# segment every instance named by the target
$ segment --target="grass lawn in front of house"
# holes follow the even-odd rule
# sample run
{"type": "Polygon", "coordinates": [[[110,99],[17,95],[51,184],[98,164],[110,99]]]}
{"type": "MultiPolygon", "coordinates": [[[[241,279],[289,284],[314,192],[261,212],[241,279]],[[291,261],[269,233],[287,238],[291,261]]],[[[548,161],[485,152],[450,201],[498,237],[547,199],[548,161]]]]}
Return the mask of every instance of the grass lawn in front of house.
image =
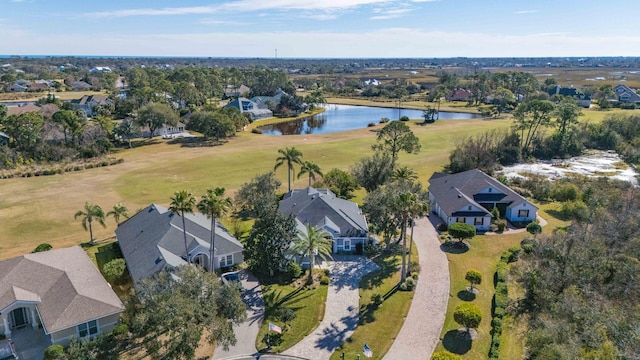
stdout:
{"type": "Polygon", "coordinates": [[[256,348],[260,351],[266,351],[267,344],[262,341],[268,333],[272,337],[281,336],[276,333],[268,331],[270,322],[282,328],[282,343],[276,346],[272,346],[269,352],[279,353],[291,347],[300,341],[317,327],[323,319],[328,289],[328,285],[318,285],[308,286],[295,283],[291,285],[282,285],[274,284],[262,286],[265,308],[265,317],[256,339],[256,348]],[[295,311],[296,317],[286,325],[278,319],[277,314],[279,308],[289,308],[295,311]]]}

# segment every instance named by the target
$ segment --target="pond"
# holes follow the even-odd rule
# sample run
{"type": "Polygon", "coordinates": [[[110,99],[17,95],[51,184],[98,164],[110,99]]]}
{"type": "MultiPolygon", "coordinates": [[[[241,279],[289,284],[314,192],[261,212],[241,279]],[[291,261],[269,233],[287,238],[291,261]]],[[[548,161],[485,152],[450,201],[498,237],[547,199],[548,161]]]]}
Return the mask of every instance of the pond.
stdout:
{"type": "MultiPolygon", "coordinates": [[[[274,135],[322,134],[358,129],[367,127],[369,123],[373,123],[378,124],[381,118],[387,118],[391,120],[396,120],[403,116],[407,116],[411,119],[423,119],[423,110],[417,110],[346,105],[329,104],[324,104],[325,112],[305,118],[282,123],[262,126],[259,127],[263,134],[274,135]]],[[[481,118],[480,114],[475,114],[455,112],[439,112],[439,120],[464,120],[481,118]]]]}

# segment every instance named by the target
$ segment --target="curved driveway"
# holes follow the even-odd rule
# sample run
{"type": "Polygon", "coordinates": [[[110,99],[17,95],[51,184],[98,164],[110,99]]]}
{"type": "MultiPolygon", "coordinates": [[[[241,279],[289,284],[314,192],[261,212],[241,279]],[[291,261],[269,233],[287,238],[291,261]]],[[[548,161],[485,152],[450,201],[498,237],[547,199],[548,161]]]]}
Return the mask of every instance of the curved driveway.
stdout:
{"type": "Polygon", "coordinates": [[[438,234],[430,220],[427,216],[417,221],[414,230],[414,241],[419,253],[420,272],[410,310],[401,330],[389,351],[383,359],[387,360],[426,359],[430,358],[439,340],[445,318],[450,291],[449,268],[448,260],[445,253],[441,249],[438,234]]]}
{"type": "Polygon", "coordinates": [[[333,352],[337,348],[349,338],[357,326],[359,318],[359,282],[363,275],[380,268],[377,264],[365,257],[349,256],[341,256],[335,255],[335,261],[324,262],[322,266],[329,269],[331,280],[328,291],[323,321],[314,331],[293,347],[283,352],[283,354],[316,360],[328,360],[333,352]]]}

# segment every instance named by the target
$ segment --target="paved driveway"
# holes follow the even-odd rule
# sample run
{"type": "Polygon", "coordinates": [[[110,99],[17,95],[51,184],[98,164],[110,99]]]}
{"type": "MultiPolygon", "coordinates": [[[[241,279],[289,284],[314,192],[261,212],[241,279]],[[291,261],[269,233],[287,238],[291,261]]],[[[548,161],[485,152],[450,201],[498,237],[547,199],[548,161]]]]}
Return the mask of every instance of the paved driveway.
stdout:
{"type": "Polygon", "coordinates": [[[350,337],[358,324],[359,316],[359,283],[362,276],[372,271],[379,269],[378,265],[365,257],[349,256],[340,256],[336,255],[334,261],[323,262],[322,266],[329,269],[331,280],[327,296],[324,319],[318,327],[300,342],[282,354],[317,360],[328,360],[333,352],[337,348],[350,337]]]}
{"type": "MultiPolygon", "coordinates": [[[[419,261],[421,269],[410,310],[401,330],[389,351],[385,356],[383,360],[429,359],[439,340],[445,318],[450,289],[449,264],[445,253],[441,250],[438,233],[428,217],[418,220],[414,230],[414,241],[419,253],[419,261]]],[[[436,217],[432,215],[434,221],[438,221],[436,217]]]]}
{"type": "Polygon", "coordinates": [[[243,355],[257,354],[257,350],[255,347],[255,341],[264,316],[264,303],[261,288],[257,279],[246,271],[240,272],[240,278],[244,289],[242,294],[243,300],[247,305],[247,320],[238,326],[234,326],[234,330],[237,340],[237,344],[226,351],[221,347],[216,348],[215,352],[212,359],[214,360],[243,355]]]}

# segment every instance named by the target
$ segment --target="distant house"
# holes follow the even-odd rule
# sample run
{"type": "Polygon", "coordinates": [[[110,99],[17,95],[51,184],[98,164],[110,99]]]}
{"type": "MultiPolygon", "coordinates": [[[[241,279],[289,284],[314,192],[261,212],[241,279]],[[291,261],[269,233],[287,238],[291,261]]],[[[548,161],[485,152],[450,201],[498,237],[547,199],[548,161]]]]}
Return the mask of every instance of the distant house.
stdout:
{"type": "Polygon", "coordinates": [[[490,229],[491,219],[491,210],[497,206],[501,216],[512,222],[530,222],[536,219],[537,213],[537,207],[505,185],[480,170],[475,169],[455,174],[434,173],[430,179],[429,194],[432,210],[448,225],[458,222],[472,224],[480,231],[486,231],[490,229]]]}
{"type": "MultiPolygon", "coordinates": [[[[190,214],[185,214],[188,246],[188,252],[185,248],[183,233],[182,220],[180,216],[157,204],[151,204],[118,226],[116,230],[116,236],[134,283],[154,275],[167,267],[176,267],[185,265],[188,261],[202,266],[206,270],[210,270],[210,250],[211,220],[200,213],[190,214]]],[[[214,269],[220,269],[244,262],[242,244],[222,226],[218,223],[216,229],[214,269]]]]}
{"type": "Polygon", "coordinates": [[[369,80],[365,80],[364,83],[365,86],[378,86],[382,83],[381,82],[375,79],[367,79],[369,80]]]}
{"type": "Polygon", "coordinates": [[[317,189],[308,187],[304,189],[295,189],[286,194],[279,204],[279,210],[282,214],[295,217],[298,228],[304,231],[306,225],[322,228],[330,234],[333,241],[332,249],[334,253],[345,251],[352,252],[365,245],[368,240],[368,225],[365,217],[356,203],[339,198],[328,189],[317,189]]]}
{"type": "Polygon", "coordinates": [[[589,108],[591,105],[591,97],[587,95],[581,93],[576,89],[572,87],[562,87],[558,85],[548,90],[548,94],[551,96],[558,95],[574,98],[577,102],[578,105],[585,108],[589,108]]]}
{"type": "MultiPolygon", "coordinates": [[[[45,337],[50,344],[67,345],[72,337],[87,338],[110,332],[119,320],[119,314],[124,311],[124,306],[81,247],[72,247],[35,253],[0,261],[0,332],[11,338],[13,333],[31,332],[24,337],[38,338],[45,337]]],[[[16,343],[17,351],[26,350],[20,348],[21,343],[16,343]]]]}
{"type": "Polygon", "coordinates": [[[42,83],[38,83],[34,82],[29,86],[27,91],[36,92],[41,91],[45,91],[49,89],[49,86],[46,84],[42,83]]]}
{"type": "MultiPolygon", "coordinates": [[[[178,122],[175,126],[167,125],[166,124],[159,128],[155,130],[153,136],[171,136],[185,134],[185,129],[186,125],[182,122],[178,122]]],[[[141,133],[143,137],[149,137],[149,129],[150,128],[146,127],[141,128],[141,133]]]]}
{"type": "Polygon", "coordinates": [[[452,90],[452,92],[445,96],[446,101],[467,101],[471,99],[473,95],[472,92],[464,89],[458,89],[452,90]]]}
{"type": "Polygon", "coordinates": [[[97,106],[106,105],[112,103],[112,100],[106,95],[86,95],[79,99],[69,101],[78,109],[84,111],[87,116],[91,116],[95,115],[94,108],[97,106]]]}
{"type": "Polygon", "coordinates": [[[262,109],[266,109],[268,108],[267,103],[268,102],[276,106],[280,104],[281,100],[284,95],[288,95],[287,93],[280,89],[279,88],[274,96],[256,96],[250,99],[252,101],[257,104],[258,108],[262,109]]]}
{"type": "Polygon", "coordinates": [[[243,84],[238,87],[231,85],[227,85],[224,92],[226,98],[238,97],[242,95],[247,94],[251,92],[250,88],[243,84]]]}
{"type": "Polygon", "coordinates": [[[41,107],[38,106],[34,104],[24,104],[26,105],[16,106],[11,106],[7,107],[7,115],[19,115],[24,113],[33,112],[38,112],[38,114],[41,110],[41,107]]]}
{"type": "Polygon", "coordinates": [[[84,81],[74,81],[71,85],[73,91],[85,91],[90,90],[92,89],[92,85],[84,81]]]}
{"type": "Polygon", "coordinates": [[[113,71],[108,67],[97,66],[90,69],[91,74],[92,73],[102,72],[109,73],[113,71]]]}
{"type": "Polygon", "coordinates": [[[253,120],[268,118],[273,116],[272,111],[266,108],[259,108],[258,104],[244,97],[240,97],[235,99],[226,105],[225,107],[233,107],[239,109],[242,113],[246,113],[250,114],[253,120]]]}
{"type": "Polygon", "coordinates": [[[21,84],[17,83],[15,83],[10,86],[10,91],[17,92],[24,92],[28,90],[28,86],[26,85],[21,84]]]}
{"type": "Polygon", "coordinates": [[[640,103],[640,96],[633,90],[627,86],[620,84],[621,85],[616,85],[614,89],[619,102],[626,103],[640,103]]]}

